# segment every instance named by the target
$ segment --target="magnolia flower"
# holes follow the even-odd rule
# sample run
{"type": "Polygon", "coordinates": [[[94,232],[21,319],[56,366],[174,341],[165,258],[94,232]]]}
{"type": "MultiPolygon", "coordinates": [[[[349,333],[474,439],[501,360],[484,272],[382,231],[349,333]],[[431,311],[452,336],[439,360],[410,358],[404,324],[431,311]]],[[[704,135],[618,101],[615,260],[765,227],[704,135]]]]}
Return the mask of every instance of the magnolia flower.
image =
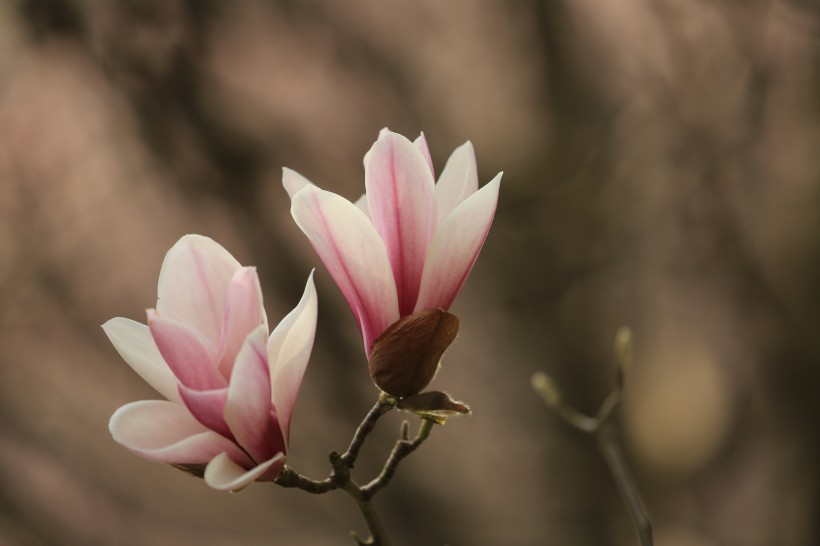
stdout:
{"type": "Polygon", "coordinates": [[[452,152],[436,184],[428,146],[423,134],[413,142],[384,128],[364,159],[366,192],[355,204],[333,193],[319,189],[297,172],[284,168],[283,185],[291,197],[293,217],[310,241],[343,293],[356,318],[368,355],[374,341],[399,318],[424,310],[450,307],[472,268],[488,233],[496,210],[501,173],[479,190],[474,151],[469,141],[452,152]]]}
{"type": "Polygon", "coordinates": [[[259,281],[254,267],[242,267],[223,247],[207,237],[189,234],[178,241],[167,254],[160,270],[157,307],[148,311],[148,325],[118,316],[102,325],[105,332],[126,363],[168,400],[147,400],[130,403],[115,411],[108,426],[115,440],[134,453],[149,460],[171,464],[203,477],[208,485],[219,490],[238,490],[255,480],[266,481],[274,479],[284,467],[293,408],[313,343],[317,316],[317,299],[311,273],[300,303],[278,325],[270,336],[259,281]]]}

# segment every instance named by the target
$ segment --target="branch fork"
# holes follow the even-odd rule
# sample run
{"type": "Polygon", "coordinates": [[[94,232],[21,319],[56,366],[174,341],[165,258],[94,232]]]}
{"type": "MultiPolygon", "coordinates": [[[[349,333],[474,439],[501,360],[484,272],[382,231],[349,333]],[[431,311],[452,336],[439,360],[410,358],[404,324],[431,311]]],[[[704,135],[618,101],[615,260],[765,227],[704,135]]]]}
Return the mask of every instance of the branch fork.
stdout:
{"type": "Polygon", "coordinates": [[[367,524],[371,536],[363,540],[355,532],[351,532],[352,537],[359,546],[393,546],[388,537],[371,501],[374,495],[388,485],[401,461],[418,448],[429,436],[435,421],[423,417],[414,440],[409,439],[409,424],[406,420],[402,422],[399,437],[379,474],[365,485],[361,485],[354,480],[351,474],[361,449],[366,439],[382,416],[397,407],[398,401],[395,397],[382,393],[377,402],[369,411],[357,429],[347,450],[342,454],[335,451],[331,452],[328,457],[331,468],[329,476],[322,480],[313,480],[302,475],[290,467],[286,465],[274,482],[285,488],[297,488],[312,494],[322,494],[337,489],[341,489],[351,496],[358,506],[367,524]]]}

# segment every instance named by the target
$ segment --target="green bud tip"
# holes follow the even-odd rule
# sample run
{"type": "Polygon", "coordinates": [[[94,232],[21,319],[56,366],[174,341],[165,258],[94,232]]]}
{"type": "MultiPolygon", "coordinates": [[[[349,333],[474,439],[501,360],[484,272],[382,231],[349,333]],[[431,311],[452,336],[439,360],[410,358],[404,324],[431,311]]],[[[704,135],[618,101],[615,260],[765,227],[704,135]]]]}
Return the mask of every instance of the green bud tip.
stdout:
{"type": "Polygon", "coordinates": [[[549,407],[556,408],[560,405],[562,396],[559,389],[551,377],[542,372],[537,372],[532,375],[531,382],[532,387],[549,407]]]}
{"type": "Polygon", "coordinates": [[[632,337],[631,330],[627,327],[621,327],[616,334],[614,345],[614,352],[616,360],[616,363],[621,373],[626,373],[629,369],[631,365],[632,355],[632,337]]]}

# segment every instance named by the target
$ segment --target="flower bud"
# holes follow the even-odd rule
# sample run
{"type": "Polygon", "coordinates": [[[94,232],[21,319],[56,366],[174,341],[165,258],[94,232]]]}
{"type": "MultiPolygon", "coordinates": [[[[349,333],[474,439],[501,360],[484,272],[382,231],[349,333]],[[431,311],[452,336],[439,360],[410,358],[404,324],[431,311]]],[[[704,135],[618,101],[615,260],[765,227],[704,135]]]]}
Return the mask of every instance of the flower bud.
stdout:
{"type": "Polygon", "coordinates": [[[372,379],[379,388],[388,394],[401,398],[419,393],[434,377],[442,355],[456,337],[459,327],[459,320],[456,316],[441,309],[432,309],[415,313],[404,317],[393,323],[372,345],[369,360],[369,368],[372,379]]]}

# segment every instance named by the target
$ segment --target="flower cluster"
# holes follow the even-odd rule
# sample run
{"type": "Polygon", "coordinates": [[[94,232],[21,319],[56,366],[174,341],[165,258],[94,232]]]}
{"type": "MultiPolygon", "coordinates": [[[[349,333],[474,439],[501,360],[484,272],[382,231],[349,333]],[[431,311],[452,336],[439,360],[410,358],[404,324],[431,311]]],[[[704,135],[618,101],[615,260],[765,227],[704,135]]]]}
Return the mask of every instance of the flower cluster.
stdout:
{"type": "MultiPolygon", "coordinates": [[[[121,317],[110,320],[102,328],[125,361],[167,400],[138,401],[125,405],[113,414],[109,427],[115,440],[137,455],[153,461],[168,463],[202,477],[214,489],[229,491],[241,489],[253,481],[273,481],[284,469],[294,405],[313,344],[317,317],[317,298],[311,274],[300,302],[270,333],[256,269],[242,266],[222,246],[204,236],[186,235],[170,249],[161,267],[156,308],[148,311],[147,325],[121,317]]],[[[425,136],[412,141],[385,129],[365,157],[365,195],[355,203],[318,188],[292,170],[284,169],[283,183],[292,200],[292,214],[346,298],[359,326],[367,355],[378,362],[379,387],[388,392],[406,370],[386,374],[386,368],[410,366],[400,339],[411,339],[406,347],[428,346],[427,334],[442,347],[417,357],[429,374],[421,381],[413,369],[413,385],[397,387],[400,396],[418,393],[429,381],[442,353],[457,331],[457,318],[446,313],[470,272],[487,235],[496,209],[501,173],[479,190],[474,151],[469,142],[454,151],[436,183],[425,136]],[[405,360],[381,357],[400,353],[405,360]]]]}

